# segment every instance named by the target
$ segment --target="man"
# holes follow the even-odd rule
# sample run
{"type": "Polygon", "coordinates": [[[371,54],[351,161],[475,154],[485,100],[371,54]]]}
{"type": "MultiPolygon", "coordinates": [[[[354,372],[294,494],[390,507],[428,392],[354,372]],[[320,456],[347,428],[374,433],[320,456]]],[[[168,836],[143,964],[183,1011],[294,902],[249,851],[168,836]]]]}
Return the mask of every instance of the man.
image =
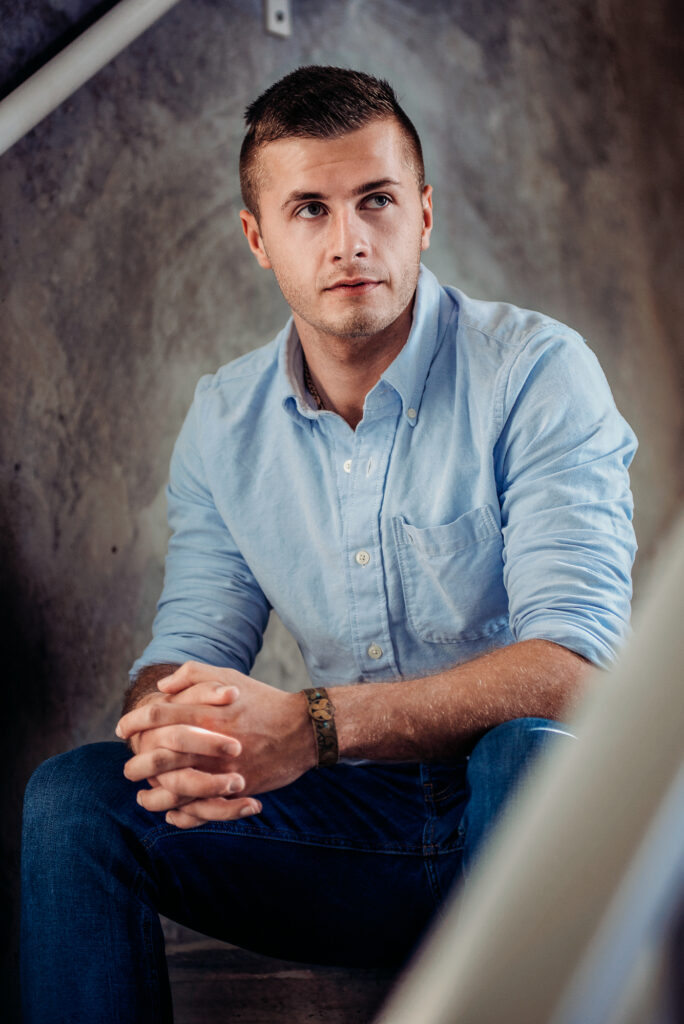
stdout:
{"type": "Polygon", "coordinates": [[[402,963],[455,881],[467,872],[500,808],[526,767],[579,697],[589,665],[609,663],[627,627],[634,542],[627,471],[635,446],[592,353],[572,330],[539,314],[442,288],[420,262],[433,228],[432,189],[425,183],[419,137],[387,84],[355,71],[302,67],[274,85],[249,108],[241,161],[243,233],[260,267],[274,272],[293,317],[275,341],[202,380],[174,451],[168,495],[172,536],[153,640],[138,662],[117,734],[131,744],[97,744],[50,761],[37,772],[28,790],[25,835],[24,991],[29,1020],[55,1020],[55,1006],[68,1004],[72,1020],[167,1020],[170,1012],[158,912],[238,944],[289,958],[334,963],[402,963]],[[272,606],[299,642],[314,686],[291,695],[248,677],[272,606]]]}

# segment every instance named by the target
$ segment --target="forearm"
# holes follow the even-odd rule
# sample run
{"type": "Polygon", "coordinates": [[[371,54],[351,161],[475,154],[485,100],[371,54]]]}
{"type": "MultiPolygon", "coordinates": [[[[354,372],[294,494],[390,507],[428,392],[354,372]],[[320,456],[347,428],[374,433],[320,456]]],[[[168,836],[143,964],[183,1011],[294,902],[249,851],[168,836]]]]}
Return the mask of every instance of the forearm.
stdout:
{"type": "Polygon", "coordinates": [[[126,692],[122,709],[122,716],[141,704],[146,702],[151,695],[162,696],[156,685],[159,680],[173,673],[180,666],[176,664],[159,664],[144,667],[139,673],[126,692]]]}
{"type": "Polygon", "coordinates": [[[414,761],[448,759],[467,751],[486,730],[508,720],[521,717],[563,718],[576,704],[582,691],[582,684],[591,666],[584,658],[550,641],[529,640],[503,648],[452,669],[430,677],[393,683],[377,683],[327,688],[335,707],[340,757],[395,761],[414,761]]]}
{"type": "MultiPolygon", "coordinates": [[[[188,828],[204,820],[228,820],[259,809],[253,796],[290,784],[316,764],[317,752],[306,701],[301,693],[286,693],[233,670],[188,662],[163,684],[160,702],[151,703],[157,679],[168,673],[168,666],[155,666],[136,682],[131,695],[139,705],[120,721],[117,733],[122,739],[144,738],[125,770],[130,780],[161,781],[156,793],[143,792],[141,800],[149,810],[171,811],[170,822],[188,828]]],[[[340,757],[387,761],[447,760],[467,753],[484,731],[506,720],[524,717],[561,718],[576,704],[590,666],[585,659],[550,641],[529,639],[434,676],[395,683],[360,684],[327,688],[335,707],[340,757]]]]}

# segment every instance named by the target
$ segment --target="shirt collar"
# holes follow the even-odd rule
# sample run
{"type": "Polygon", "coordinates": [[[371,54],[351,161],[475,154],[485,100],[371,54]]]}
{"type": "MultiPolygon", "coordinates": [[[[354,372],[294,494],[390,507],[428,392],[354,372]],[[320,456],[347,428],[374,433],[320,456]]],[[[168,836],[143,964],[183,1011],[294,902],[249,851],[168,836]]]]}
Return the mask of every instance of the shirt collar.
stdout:
{"type": "Polygon", "coordinates": [[[440,320],[442,290],[437,279],[425,266],[421,265],[414,304],[412,326],[406,343],[392,363],[382,375],[381,379],[393,387],[401,397],[403,414],[412,426],[417,422],[428,373],[441,335],[440,320]]]}
{"type": "MultiPolygon", "coordinates": [[[[418,280],[411,327],[407,341],[396,358],[382,375],[376,387],[381,387],[383,382],[391,386],[401,397],[403,413],[409,424],[416,425],[428,372],[445,324],[440,324],[442,290],[436,277],[425,266],[421,265],[418,280]]],[[[300,416],[312,422],[318,415],[318,410],[303,382],[302,349],[294,323],[291,317],[278,336],[278,376],[281,401],[286,411],[296,419],[300,416]]]]}
{"type": "Polygon", "coordinates": [[[305,387],[303,380],[303,352],[292,316],[286,325],[277,337],[278,351],[278,385],[281,403],[287,412],[297,421],[301,422],[301,417],[311,421],[319,414],[313,398],[305,387]]]}

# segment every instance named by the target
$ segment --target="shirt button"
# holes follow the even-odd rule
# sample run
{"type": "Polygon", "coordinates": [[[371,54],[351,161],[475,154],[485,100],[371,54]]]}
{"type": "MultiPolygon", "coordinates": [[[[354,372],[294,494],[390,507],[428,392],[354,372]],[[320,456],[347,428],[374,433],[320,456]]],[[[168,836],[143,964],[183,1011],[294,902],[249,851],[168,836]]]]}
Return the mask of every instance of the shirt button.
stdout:
{"type": "Polygon", "coordinates": [[[415,419],[417,415],[417,411],[413,408],[409,408],[407,411],[407,415],[409,419],[415,419]]]}
{"type": "Polygon", "coordinates": [[[343,464],[343,468],[346,473],[350,473],[351,471],[352,465],[352,461],[351,459],[347,459],[343,464]]]}
{"type": "Polygon", "coordinates": [[[367,565],[370,561],[371,557],[369,553],[365,550],[360,550],[356,553],[355,558],[356,562],[360,565],[363,566],[367,565]]]}
{"type": "Polygon", "coordinates": [[[371,644],[368,648],[367,652],[370,658],[376,660],[382,657],[383,653],[382,649],[379,645],[375,644],[371,644]]]}

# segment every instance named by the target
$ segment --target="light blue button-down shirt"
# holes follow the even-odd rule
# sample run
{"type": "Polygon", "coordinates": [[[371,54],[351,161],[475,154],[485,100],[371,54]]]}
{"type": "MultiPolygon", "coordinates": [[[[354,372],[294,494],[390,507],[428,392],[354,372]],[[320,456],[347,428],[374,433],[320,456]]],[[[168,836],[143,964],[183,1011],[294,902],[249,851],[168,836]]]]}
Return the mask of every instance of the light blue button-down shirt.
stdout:
{"type": "Polygon", "coordinates": [[[494,647],[530,638],[549,638],[604,666],[612,659],[627,629],[635,545],[627,468],[637,447],[635,437],[616,409],[607,383],[594,355],[575,331],[545,316],[506,304],[472,300],[455,288],[442,288],[424,266],[420,274],[411,331],[405,346],[366,397],[363,417],[354,432],[338,414],[317,411],[302,384],[301,348],[291,320],[273,342],[202,378],[173,454],[168,491],[171,537],[153,639],[132,671],[147,664],[195,660],[250,672],[272,607],[298,642],[313,683],[320,685],[421,677],[473,658],[494,647]]]}

